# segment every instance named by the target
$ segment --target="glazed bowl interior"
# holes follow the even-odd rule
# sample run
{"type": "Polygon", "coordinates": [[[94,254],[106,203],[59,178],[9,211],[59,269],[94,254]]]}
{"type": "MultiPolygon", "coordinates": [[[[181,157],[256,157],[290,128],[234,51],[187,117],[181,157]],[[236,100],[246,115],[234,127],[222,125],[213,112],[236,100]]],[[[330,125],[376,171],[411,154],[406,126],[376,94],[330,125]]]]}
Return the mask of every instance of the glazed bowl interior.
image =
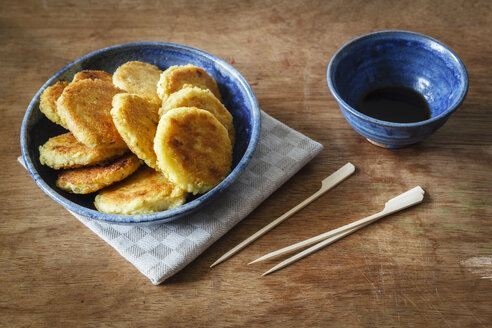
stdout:
{"type": "Polygon", "coordinates": [[[467,89],[467,75],[464,66],[456,55],[447,47],[435,39],[417,33],[401,31],[384,31],[369,34],[353,40],[339,50],[330,64],[329,78],[333,92],[339,96],[338,100],[343,102],[356,112],[355,106],[359,97],[364,93],[374,89],[392,86],[399,86],[411,88],[421,94],[428,103],[432,118],[438,117],[456,109],[463,99],[467,89]]]}
{"type": "Polygon", "coordinates": [[[253,155],[259,139],[260,131],[260,110],[254,94],[246,80],[231,66],[219,58],[197,49],[176,44],[157,42],[142,42],[115,46],[97,51],[81,58],[68,65],[49,79],[36,94],[26,111],[21,130],[21,147],[24,161],[29,172],[42,190],[66,208],[78,214],[91,218],[114,223],[143,223],[148,224],[168,222],[193,213],[212,200],[217,198],[243,171],[253,155]],[[66,132],[66,130],[48,120],[39,110],[39,96],[45,88],[61,80],[71,81],[74,74],[82,70],[101,70],[112,73],[122,64],[132,60],[142,61],[158,66],[162,71],[173,65],[193,64],[205,69],[217,82],[226,108],[231,112],[236,133],[236,140],[233,151],[232,172],[217,186],[207,193],[190,198],[187,203],[177,208],[152,214],[132,215],[120,215],[103,213],[96,210],[93,204],[95,194],[82,195],[65,192],[56,187],[57,171],[39,163],[39,147],[52,137],[66,132]]]}

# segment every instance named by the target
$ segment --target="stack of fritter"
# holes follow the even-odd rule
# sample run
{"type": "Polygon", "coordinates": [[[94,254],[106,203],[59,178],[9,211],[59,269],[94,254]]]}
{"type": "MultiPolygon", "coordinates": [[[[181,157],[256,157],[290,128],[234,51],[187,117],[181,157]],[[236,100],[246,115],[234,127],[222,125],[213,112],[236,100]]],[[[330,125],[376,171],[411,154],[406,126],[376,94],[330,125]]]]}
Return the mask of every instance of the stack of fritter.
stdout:
{"type": "Polygon", "coordinates": [[[191,65],[173,66],[164,71],[151,64],[135,61],[120,65],[113,75],[102,71],[83,71],[76,74],[71,82],[61,81],[47,88],[41,95],[40,110],[52,121],[66,128],[69,132],[52,138],[40,147],[40,162],[60,171],[56,183],[59,188],[70,192],[84,194],[99,191],[94,202],[96,208],[103,212],[119,214],[146,214],[173,208],[184,205],[188,193],[197,194],[206,192],[216,186],[230,173],[235,132],[231,115],[221,102],[221,96],[216,82],[204,69],[191,65]]]}

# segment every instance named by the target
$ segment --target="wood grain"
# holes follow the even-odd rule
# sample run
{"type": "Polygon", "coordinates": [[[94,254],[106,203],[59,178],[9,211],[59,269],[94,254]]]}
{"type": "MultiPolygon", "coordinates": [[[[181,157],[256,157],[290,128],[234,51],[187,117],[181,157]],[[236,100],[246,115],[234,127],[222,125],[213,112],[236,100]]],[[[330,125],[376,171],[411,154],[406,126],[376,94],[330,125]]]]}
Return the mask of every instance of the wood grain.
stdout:
{"type": "Polygon", "coordinates": [[[340,1],[166,1],[45,1],[2,1],[0,15],[0,118],[0,149],[4,165],[0,172],[0,326],[11,327],[103,326],[142,327],[152,326],[195,327],[245,326],[446,327],[487,327],[492,325],[492,250],[492,165],[492,79],[492,3],[488,1],[340,1]],[[230,62],[250,83],[264,111],[323,144],[325,150],[252,213],[183,270],[160,286],[155,286],[99,238],[43,193],[18,163],[20,126],[27,105],[41,85],[55,72],[82,55],[110,45],[147,40],[174,42],[200,48],[230,62]],[[386,150],[372,146],[347,125],[327,87],[325,78],[327,63],[339,47],[356,36],[383,29],[413,30],[439,39],[459,54],[468,70],[471,85],[465,102],[441,129],[423,143],[400,150],[386,150]],[[418,184],[426,190],[425,203],[384,219],[269,277],[259,276],[276,262],[245,266],[251,259],[374,213],[387,199],[418,184]],[[226,251],[319,189],[320,180],[350,160],[359,169],[353,176],[234,257],[212,270],[208,266],[226,251]]]}

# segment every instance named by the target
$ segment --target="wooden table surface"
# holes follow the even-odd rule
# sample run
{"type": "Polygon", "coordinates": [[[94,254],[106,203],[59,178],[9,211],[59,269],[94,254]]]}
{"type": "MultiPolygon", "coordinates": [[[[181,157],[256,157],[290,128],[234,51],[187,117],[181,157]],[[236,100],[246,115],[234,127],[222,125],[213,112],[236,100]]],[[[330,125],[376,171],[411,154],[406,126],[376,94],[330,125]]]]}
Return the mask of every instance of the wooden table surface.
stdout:
{"type": "Polygon", "coordinates": [[[0,111],[1,115],[0,146],[3,166],[0,170],[0,327],[110,326],[155,327],[253,326],[438,327],[490,327],[492,323],[492,32],[492,1],[285,1],[280,4],[272,1],[147,1],[2,1],[0,15],[0,111]],[[187,267],[161,285],[155,287],[126,260],[41,191],[15,158],[20,155],[19,138],[21,122],[30,99],[50,76],[75,59],[100,48],[135,41],[167,41],[203,49],[231,63],[250,82],[263,111],[323,144],[325,149],[302,170],[187,267]],[[423,143],[400,150],[386,150],[371,145],[348,126],[327,86],[325,76],[329,60],[342,44],[365,33],[387,29],[411,30],[434,37],[454,49],[469,70],[470,86],[466,101],[441,129],[423,143]],[[259,276],[276,261],[246,266],[249,261],[265,253],[340,226],[380,210],[387,199],[419,184],[427,191],[423,204],[378,222],[267,278],[259,276]],[[211,270],[208,266],[223,253],[317,190],[321,180],[349,160],[359,168],[355,175],[231,259],[211,270]]]}

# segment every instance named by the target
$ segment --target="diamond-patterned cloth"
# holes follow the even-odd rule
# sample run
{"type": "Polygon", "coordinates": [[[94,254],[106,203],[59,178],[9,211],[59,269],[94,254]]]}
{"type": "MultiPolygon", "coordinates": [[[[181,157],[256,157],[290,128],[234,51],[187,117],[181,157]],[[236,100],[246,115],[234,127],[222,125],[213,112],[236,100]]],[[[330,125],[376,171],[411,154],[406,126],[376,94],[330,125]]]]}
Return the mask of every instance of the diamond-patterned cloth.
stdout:
{"type": "MultiPolygon", "coordinates": [[[[159,284],[182,269],[251,212],[264,200],[321,151],[322,145],[290,128],[262,111],[262,126],[260,140],[256,151],[249,165],[239,178],[216,200],[197,213],[170,223],[148,226],[112,224],[87,218],[69,211],[79,220],[114,248],[155,284],[159,284]]],[[[18,159],[23,164],[22,157],[18,159]]]]}

